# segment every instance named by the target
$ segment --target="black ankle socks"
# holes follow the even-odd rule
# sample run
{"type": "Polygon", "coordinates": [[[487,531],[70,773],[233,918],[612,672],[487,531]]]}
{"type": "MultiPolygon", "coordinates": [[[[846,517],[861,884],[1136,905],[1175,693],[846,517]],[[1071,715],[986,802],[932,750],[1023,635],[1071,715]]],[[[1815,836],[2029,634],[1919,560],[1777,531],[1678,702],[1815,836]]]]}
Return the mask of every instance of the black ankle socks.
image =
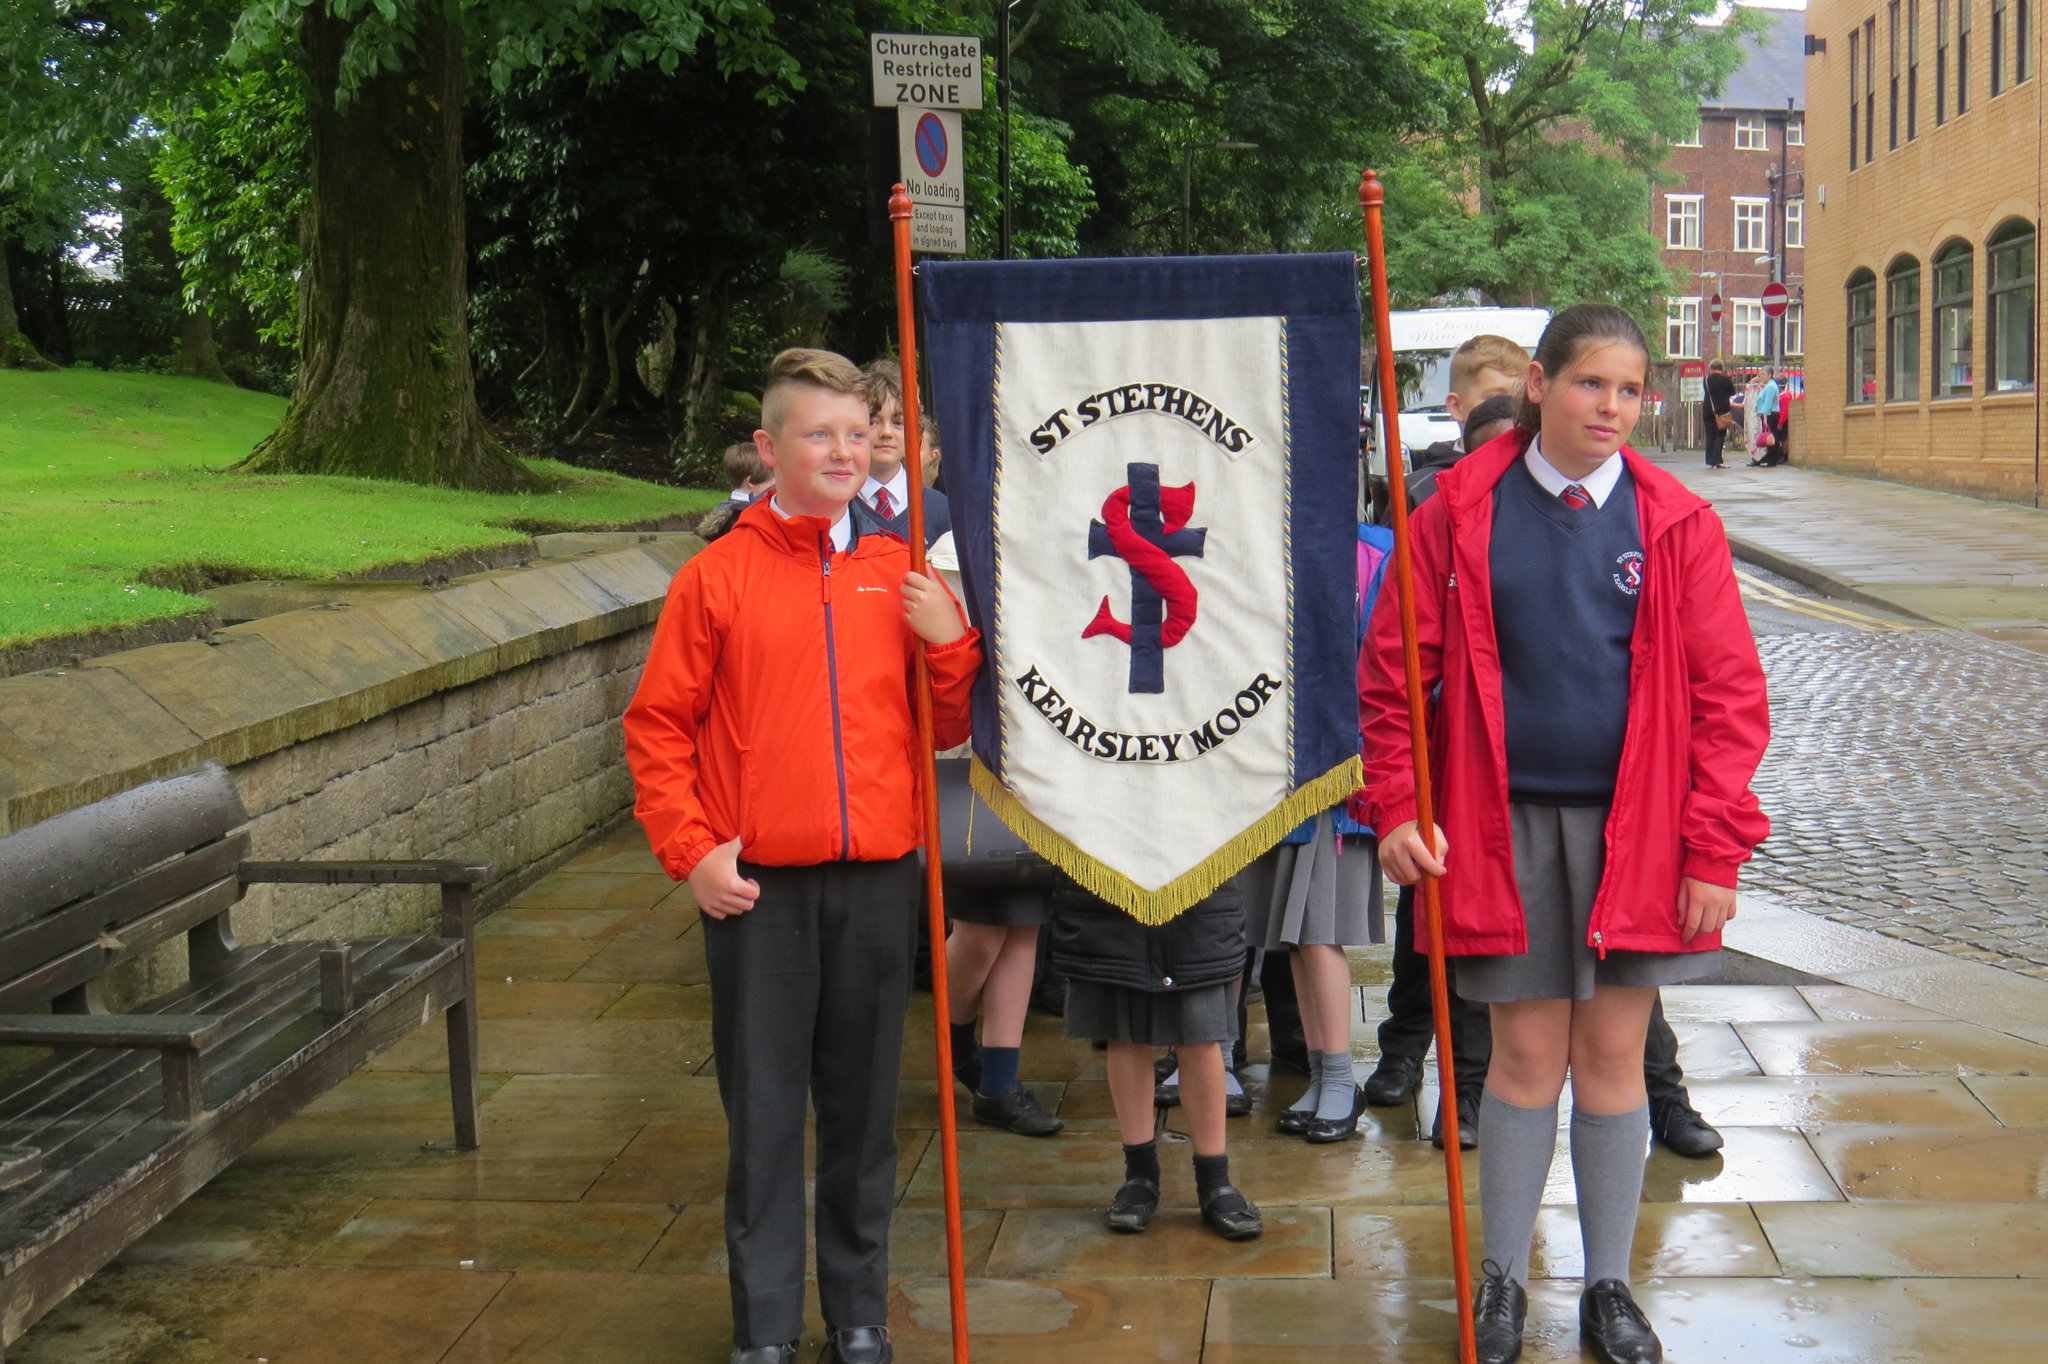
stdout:
{"type": "Polygon", "coordinates": [[[1193,1161],[1198,1197],[1206,1197],[1210,1191],[1229,1182],[1227,1153],[1210,1156],[1195,1154],[1193,1161]]]}
{"type": "Polygon", "coordinates": [[[1136,1145],[1125,1144],[1123,1148],[1125,1163],[1125,1176],[1126,1180],[1141,1178],[1148,1179],[1157,1184],[1161,1176],[1156,1140],[1136,1145]]]}

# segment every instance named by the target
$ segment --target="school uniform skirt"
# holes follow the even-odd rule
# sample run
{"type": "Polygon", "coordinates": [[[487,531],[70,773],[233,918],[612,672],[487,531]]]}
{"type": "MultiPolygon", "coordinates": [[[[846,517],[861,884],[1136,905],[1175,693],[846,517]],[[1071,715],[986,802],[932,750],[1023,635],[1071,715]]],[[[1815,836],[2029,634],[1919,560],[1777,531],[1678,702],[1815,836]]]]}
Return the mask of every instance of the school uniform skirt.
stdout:
{"type": "Polygon", "coordinates": [[[1510,821],[1516,881],[1526,918],[1528,950],[1521,954],[1458,956],[1454,980],[1461,998],[1488,1003],[1541,999],[1590,999],[1597,985],[1643,987],[1681,983],[1717,970],[1719,951],[1657,953],[1610,949],[1602,959],[1588,942],[1591,910],[1604,870],[1607,805],[1562,807],[1510,802],[1510,821]]]}
{"type": "Polygon", "coordinates": [[[954,921],[994,927],[1042,927],[1051,921],[1051,892],[1046,887],[1019,887],[998,889],[977,887],[948,890],[946,906],[948,917],[954,921]]]}
{"type": "Polygon", "coordinates": [[[1253,948],[1274,951],[1305,945],[1354,946],[1385,941],[1382,879],[1374,837],[1336,833],[1331,813],[1317,815],[1311,840],[1303,844],[1282,844],[1268,851],[1239,874],[1244,896],[1248,941],[1253,948]]]}
{"type": "Polygon", "coordinates": [[[1066,1036],[1073,1039],[1125,1041],[1152,1047],[1172,1047],[1207,1042],[1232,1043],[1237,1036],[1237,1015],[1231,985],[1215,984],[1182,990],[1153,992],[1109,983],[1069,979],[1064,1020],[1066,1036]]]}

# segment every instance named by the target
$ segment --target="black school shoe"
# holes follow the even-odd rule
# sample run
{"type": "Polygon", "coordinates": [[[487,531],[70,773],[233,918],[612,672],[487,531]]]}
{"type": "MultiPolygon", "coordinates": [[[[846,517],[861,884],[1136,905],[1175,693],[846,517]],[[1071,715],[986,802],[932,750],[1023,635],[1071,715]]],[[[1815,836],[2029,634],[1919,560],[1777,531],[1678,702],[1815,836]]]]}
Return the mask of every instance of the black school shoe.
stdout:
{"type": "Polygon", "coordinates": [[[1528,1298],[1523,1286],[1491,1259],[1482,1262],[1483,1279],[1474,1290],[1474,1317],[1477,1364],[1512,1364],[1521,1355],[1528,1298]]]}
{"type": "Polygon", "coordinates": [[[893,1349],[886,1326],[841,1328],[829,1332],[823,1364],[893,1364],[893,1349]]]}
{"type": "Polygon", "coordinates": [[[1103,1214],[1104,1223],[1112,1231],[1124,1234],[1138,1234],[1148,1229],[1154,1219],[1159,1205],[1160,1191],[1157,1182],[1149,1178],[1133,1177],[1124,1182],[1103,1214]]]}
{"type": "Polygon", "coordinates": [[[1423,1063],[1421,1058],[1397,1054],[1383,1054],[1362,1088],[1365,1103],[1375,1107],[1394,1107],[1414,1099],[1421,1085],[1423,1063]]]}
{"type": "Polygon", "coordinates": [[[1661,1364],[1663,1357],[1661,1343],[1625,1284],[1616,1278],[1595,1282],[1585,1290],[1580,1303],[1581,1336],[1602,1364],[1661,1364]]]}
{"type": "Polygon", "coordinates": [[[1688,1098],[1682,1090],[1677,1093],[1661,1097],[1652,1103],[1651,1124],[1654,1137],[1679,1156],[1695,1159],[1705,1158],[1724,1146],[1724,1137],[1690,1105],[1688,1098]]]}
{"type": "Polygon", "coordinates": [[[1232,1185],[1222,1184],[1210,1190],[1201,1200],[1201,1214],[1204,1224],[1222,1238],[1232,1241],[1244,1241],[1259,1238],[1263,1233],[1263,1222],[1260,1210],[1232,1185]]]}
{"type": "MultiPolygon", "coordinates": [[[[1461,1150],[1473,1150],[1479,1146],[1478,1125],[1481,1092],[1460,1090],[1457,1095],[1457,1113],[1459,1128],[1459,1145],[1461,1150]]],[[[1441,1151],[1445,1146],[1442,1104],[1441,1100],[1433,1128],[1431,1139],[1433,1145],[1441,1151]]]]}
{"type": "Polygon", "coordinates": [[[1048,1137],[1056,1135],[1064,1129],[1064,1121],[1045,1110],[1032,1092],[1020,1084],[1003,1093],[991,1095],[975,1094],[972,1100],[972,1115],[978,1123],[1028,1137],[1048,1137]]]}
{"type": "Polygon", "coordinates": [[[1334,1144],[1346,1141],[1356,1134],[1362,1105],[1360,1092],[1354,1090],[1350,1115],[1341,1119],[1327,1119],[1311,1116],[1304,1129],[1304,1139],[1311,1144],[1334,1144]]]}
{"type": "Polygon", "coordinates": [[[799,1341],[772,1345],[749,1347],[735,1347],[730,1354],[730,1364],[794,1364],[799,1346],[799,1341]]]}

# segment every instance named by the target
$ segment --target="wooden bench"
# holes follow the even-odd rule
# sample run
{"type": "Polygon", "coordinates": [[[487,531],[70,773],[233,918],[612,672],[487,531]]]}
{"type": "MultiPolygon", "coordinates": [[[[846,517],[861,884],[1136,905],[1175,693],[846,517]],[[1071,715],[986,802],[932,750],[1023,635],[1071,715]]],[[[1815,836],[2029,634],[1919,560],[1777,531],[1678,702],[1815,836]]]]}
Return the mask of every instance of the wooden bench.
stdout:
{"type": "Polygon", "coordinates": [[[456,1148],[478,1144],[478,1089],[472,924],[475,887],[490,871],[480,862],[248,862],[247,815],[227,771],[210,763],[0,837],[0,1044],[55,1049],[51,1058],[0,1084],[0,1353],[57,1303],[268,1132],[439,1012],[446,1016],[456,1148]],[[442,898],[437,934],[342,941],[281,941],[245,947],[231,933],[229,913],[248,885],[262,883],[437,884],[442,898]],[[103,986],[108,971],[182,936],[187,944],[189,983],[121,1014],[104,1008],[103,986]]]}

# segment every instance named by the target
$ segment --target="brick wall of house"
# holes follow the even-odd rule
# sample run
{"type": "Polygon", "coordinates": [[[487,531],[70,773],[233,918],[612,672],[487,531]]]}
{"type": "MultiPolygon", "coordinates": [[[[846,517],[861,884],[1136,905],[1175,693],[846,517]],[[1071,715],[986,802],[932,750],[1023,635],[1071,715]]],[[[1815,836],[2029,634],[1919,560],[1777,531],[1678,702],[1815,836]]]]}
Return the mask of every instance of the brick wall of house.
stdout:
{"type": "MultiPolygon", "coordinates": [[[[1764,358],[1770,355],[1772,339],[1767,325],[1764,348],[1751,356],[1737,347],[1735,300],[1758,300],[1773,276],[1770,264],[1756,264],[1757,256],[1777,251],[1784,240],[1785,202],[1800,195],[1805,146],[1787,143],[1788,125],[1794,137],[1801,136],[1803,112],[1706,108],[1701,111],[1700,146],[1674,146],[1669,150],[1665,170],[1677,182],[1659,186],[1652,194],[1651,232],[1665,247],[1661,257],[1677,279],[1673,297],[1699,299],[1699,345],[1689,349],[1667,343],[1667,353],[1694,358],[1764,358]],[[1735,202],[1738,197],[1765,200],[1766,251],[1736,250],[1735,202]],[[1701,204],[1698,248],[1670,246],[1669,209],[1673,196],[1697,196],[1701,204]],[[1765,149],[1737,148],[1737,119],[1761,120],[1765,149]],[[1718,288],[1725,304],[1719,345],[1707,303],[1718,288]],[[1782,180],[1774,183],[1774,173],[1782,170],[1782,180]]],[[[1806,263],[1803,247],[1786,247],[1784,278],[1796,299],[1806,263]]]]}

